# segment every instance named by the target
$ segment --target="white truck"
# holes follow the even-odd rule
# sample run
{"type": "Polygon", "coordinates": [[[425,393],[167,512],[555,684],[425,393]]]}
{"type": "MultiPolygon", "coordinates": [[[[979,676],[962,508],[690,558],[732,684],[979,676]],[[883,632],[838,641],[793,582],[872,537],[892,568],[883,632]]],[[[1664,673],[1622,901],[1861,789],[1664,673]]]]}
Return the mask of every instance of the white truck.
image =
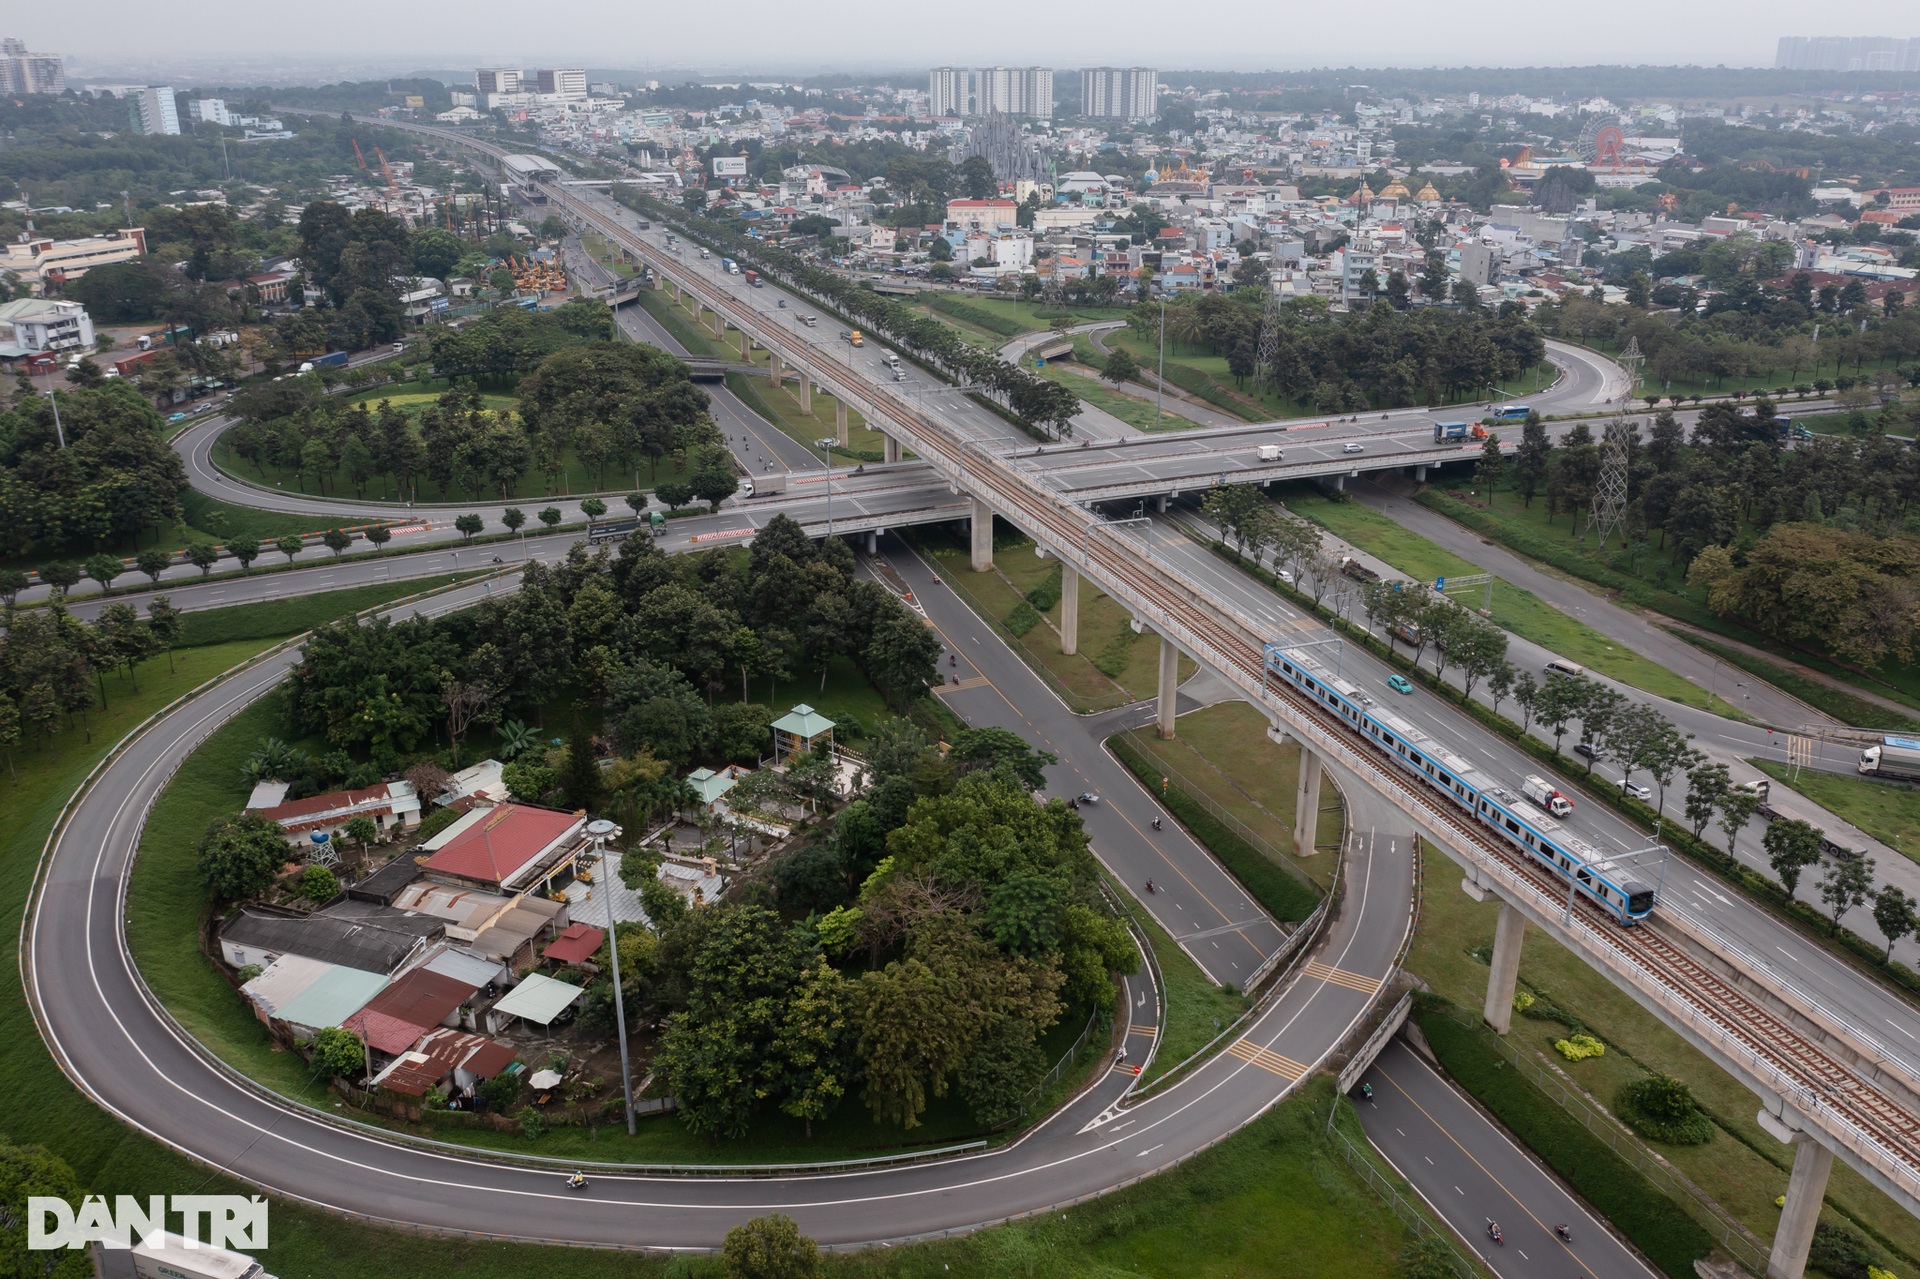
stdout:
{"type": "Polygon", "coordinates": [[[1885,736],[1881,742],[1863,750],[1857,770],[1862,774],[1899,779],[1920,779],[1920,739],[1896,736],[1885,736]]]}
{"type": "Polygon", "coordinates": [[[1279,445],[1266,444],[1258,447],[1258,458],[1262,461],[1275,461],[1282,460],[1283,452],[1279,445]]]}
{"type": "Polygon", "coordinates": [[[1522,786],[1522,792],[1526,798],[1554,816],[1565,818],[1574,811],[1571,801],[1544,779],[1536,775],[1528,775],[1522,786]]]}
{"type": "Polygon", "coordinates": [[[162,1232],[151,1239],[134,1245],[130,1252],[135,1279],[274,1279],[259,1262],[244,1254],[204,1244],[189,1247],[186,1238],[170,1232],[162,1232]]]}

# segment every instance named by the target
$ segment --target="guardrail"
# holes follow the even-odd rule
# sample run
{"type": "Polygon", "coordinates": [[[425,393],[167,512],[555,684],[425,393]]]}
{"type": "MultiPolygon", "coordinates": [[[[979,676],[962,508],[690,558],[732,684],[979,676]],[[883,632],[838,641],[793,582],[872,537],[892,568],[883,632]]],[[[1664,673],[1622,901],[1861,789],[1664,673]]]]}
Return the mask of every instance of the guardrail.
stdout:
{"type": "Polygon", "coordinates": [[[1372,1163],[1330,1120],[1327,1135],[1329,1143],[1366,1185],[1378,1195],[1397,1219],[1419,1239],[1436,1241],[1447,1250],[1448,1261],[1460,1279],[1480,1279],[1482,1271],[1461,1253],[1450,1233],[1437,1229],[1416,1205],[1400,1193],[1399,1188],[1372,1163]]]}

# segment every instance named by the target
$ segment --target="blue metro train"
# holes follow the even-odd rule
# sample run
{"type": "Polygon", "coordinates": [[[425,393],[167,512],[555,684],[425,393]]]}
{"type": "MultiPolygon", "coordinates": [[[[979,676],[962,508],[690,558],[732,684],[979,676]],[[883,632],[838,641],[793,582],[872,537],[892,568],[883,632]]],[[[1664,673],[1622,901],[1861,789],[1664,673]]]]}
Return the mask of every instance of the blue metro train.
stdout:
{"type": "Polygon", "coordinates": [[[1631,869],[1568,831],[1559,820],[1523,802],[1517,793],[1483,778],[1474,766],[1417,728],[1375,706],[1355,685],[1329,674],[1310,656],[1269,644],[1266,650],[1267,669],[1332,711],[1398,767],[1420,779],[1430,789],[1514,846],[1528,859],[1606,910],[1625,926],[1650,916],[1656,905],[1656,890],[1633,878],[1631,869]]]}

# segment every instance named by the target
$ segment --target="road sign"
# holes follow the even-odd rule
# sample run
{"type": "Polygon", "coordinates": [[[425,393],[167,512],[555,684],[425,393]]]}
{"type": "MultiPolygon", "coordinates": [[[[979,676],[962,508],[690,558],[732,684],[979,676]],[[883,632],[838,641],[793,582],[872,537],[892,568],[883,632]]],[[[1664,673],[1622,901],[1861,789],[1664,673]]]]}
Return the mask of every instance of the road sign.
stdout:
{"type": "Polygon", "coordinates": [[[1437,591],[1444,591],[1446,579],[1442,576],[1435,579],[1434,589],[1437,591]]]}

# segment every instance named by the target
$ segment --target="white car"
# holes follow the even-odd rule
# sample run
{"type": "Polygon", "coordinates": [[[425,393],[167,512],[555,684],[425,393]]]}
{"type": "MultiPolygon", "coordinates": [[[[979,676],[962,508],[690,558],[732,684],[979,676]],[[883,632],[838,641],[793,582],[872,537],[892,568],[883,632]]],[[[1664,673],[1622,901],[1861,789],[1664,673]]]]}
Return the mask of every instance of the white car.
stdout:
{"type": "Polygon", "coordinates": [[[1643,784],[1633,782],[1629,780],[1623,780],[1622,789],[1627,795],[1644,802],[1651,802],[1653,795],[1651,788],[1643,784]]]}
{"type": "Polygon", "coordinates": [[[1343,444],[1343,453],[1348,454],[1355,454],[1365,452],[1365,444],[1359,441],[1349,441],[1343,444]]]}

